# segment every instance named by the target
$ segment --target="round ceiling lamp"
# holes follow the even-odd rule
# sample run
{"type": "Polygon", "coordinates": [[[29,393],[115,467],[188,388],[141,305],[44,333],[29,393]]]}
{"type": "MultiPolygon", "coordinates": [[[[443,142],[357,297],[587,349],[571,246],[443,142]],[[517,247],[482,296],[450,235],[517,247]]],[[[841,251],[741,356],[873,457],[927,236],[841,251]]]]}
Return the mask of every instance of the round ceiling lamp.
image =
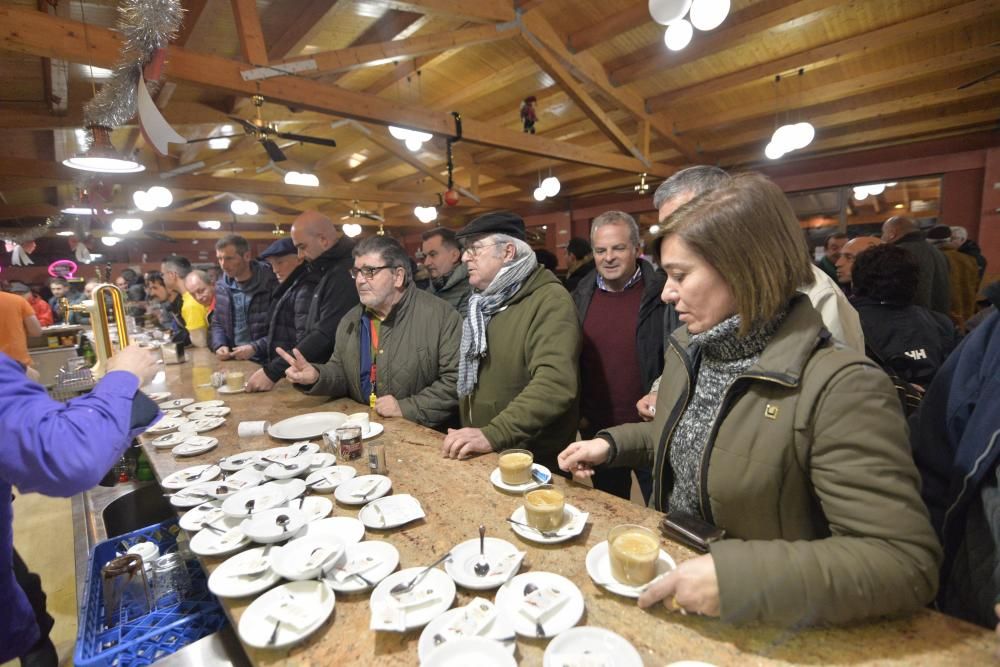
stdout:
{"type": "Polygon", "coordinates": [[[157,207],[156,203],[148,191],[138,190],[133,193],[133,201],[136,207],[140,210],[146,212],[154,211],[157,207]]]}
{"type": "Polygon", "coordinates": [[[165,208],[171,205],[173,201],[172,193],[166,187],[160,186],[153,186],[146,192],[151,198],[156,207],[161,208],[165,208]]]}
{"type": "Polygon", "coordinates": [[[815,128],[810,122],[801,122],[792,126],[793,130],[794,148],[801,149],[809,145],[815,137],[815,128]]]}
{"type": "Polygon", "coordinates": [[[730,10],[730,0],[694,0],[690,9],[690,21],[694,27],[701,31],[709,31],[714,29],[721,25],[728,15],[730,10]]]}
{"type": "Polygon", "coordinates": [[[362,228],[360,224],[353,224],[350,223],[342,225],[343,233],[347,236],[351,238],[355,237],[361,234],[362,228]]]}
{"type": "Polygon", "coordinates": [[[680,19],[670,24],[664,34],[664,41],[667,48],[673,51],[679,51],[685,48],[691,41],[693,34],[693,29],[690,23],[684,19],[680,19]]]}
{"type": "Polygon", "coordinates": [[[533,192],[533,198],[539,202],[543,201],[546,197],[545,193],[542,187],[538,186],[533,192]]]}
{"type": "Polygon", "coordinates": [[[692,0],[649,0],[648,4],[649,12],[654,21],[662,25],[668,25],[680,19],[685,15],[692,4],[692,0]]]}
{"type": "Polygon", "coordinates": [[[558,194],[561,188],[561,184],[557,177],[553,176],[549,176],[541,182],[540,186],[543,192],[546,197],[553,197],[558,194]]]}
{"type": "Polygon", "coordinates": [[[114,236],[105,236],[100,239],[105,246],[112,247],[118,244],[122,239],[114,236]]]}
{"type": "Polygon", "coordinates": [[[109,129],[97,126],[89,127],[94,142],[85,153],[63,160],[63,165],[79,170],[104,173],[134,173],[143,171],[145,167],[136,161],[124,157],[116,150],[111,142],[109,129]]]}
{"type": "Polygon", "coordinates": [[[774,139],[766,146],[765,151],[765,156],[769,159],[776,160],[782,157],[786,153],[780,146],[775,144],[774,139]]]}

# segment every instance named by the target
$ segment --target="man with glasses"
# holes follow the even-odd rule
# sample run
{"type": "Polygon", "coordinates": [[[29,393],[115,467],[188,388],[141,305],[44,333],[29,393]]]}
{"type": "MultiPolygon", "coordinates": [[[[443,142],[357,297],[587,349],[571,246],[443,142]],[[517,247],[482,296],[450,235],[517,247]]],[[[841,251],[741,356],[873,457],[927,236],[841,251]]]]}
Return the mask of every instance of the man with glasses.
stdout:
{"type": "Polygon", "coordinates": [[[468,272],[461,260],[461,251],[454,232],[446,228],[440,227],[422,233],[422,244],[423,264],[430,279],[428,287],[428,291],[445,300],[457,310],[463,318],[466,317],[471,289],[468,280],[468,272]]]}
{"type": "Polygon", "coordinates": [[[516,448],[530,449],[537,461],[555,470],[558,451],[574,438],[579,423],[579,379],[578,362],[581,344],[580,327],[571,297],[555,276],[537,264],[534,252],[526,242],[524,221],[514,213],[500,212],[479,216],[456,235],[464,244],[463,256],[473,290],[463,327],[458,384],[462,429],[448,431],[441,453],[446,457],[464,459],[477,454],[516,448]]]}
{"type": "Polygon", "coordinates": [[[369,405],[382,417],[401,417],[429,427],[442,427],[452,423],[457,405],[456,386],[459,346],[461,339],[461,316],[447,303],[413,285],[409,258],[399,242],[384,236],[372,236],[358,243],[353,250],[354,263],[350,270],[360,302],[342,318],[336,332],[336,342],[332,358],[324,364],[310,364],[297,348],[289,354],[279,347],[277,351],[289,365],[285,376],[308,394],[350,398],[369,405]]]}

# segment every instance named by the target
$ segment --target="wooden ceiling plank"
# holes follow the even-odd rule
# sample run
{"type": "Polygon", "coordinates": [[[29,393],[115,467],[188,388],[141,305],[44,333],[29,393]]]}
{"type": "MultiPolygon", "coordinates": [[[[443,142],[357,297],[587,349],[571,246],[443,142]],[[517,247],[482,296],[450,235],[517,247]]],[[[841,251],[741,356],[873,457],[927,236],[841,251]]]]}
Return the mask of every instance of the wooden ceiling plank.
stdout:
{"type": "Polygon", "coordinates": [[[182,4],[185,10],[184,18],[179,32],[177,37],[172,43],[181,46],[185,46],[188,42],[202,15],[207,4],[208,0],[182,0],[182,4]]]}
{"type": "Polygon", "coordinates": [[[371,4],[386,6],[396,10],[418,12],[424,14],[441,15],[476,22],[505,22],[514,21],[516,17],[513,3],[508,0],[402,0],[371,0],[371,4]]]}
{"type": "Polygon", "coordinates": [[[483,97],[499,90],[506,88],[529,74],[529,67],[533,71],[533,60],[526,56],[497,71],[492,71],[472,84],[463,86],[451,91],[445,95],[430,102],[431,107],[442,110],[453,110],[458,108],[467,101],[483,97]]]}
{"type": "Polygon", "coordinates": [[[775,75],[804,68],[812,70],[870,50],[873,45],[883,48],[907,41],[925,39],[930,35],[960,23],[980,18],[1000,9],[1000,3],[995,0],[976,0],[964,4],[935,11],[904,21],[885,26],[813,47],[782,57],[648,98],[646,102],[648,110],[655,112],[668,108],[677,102],[720,92],[763,79],[772,79],[775,75]]]}
{"type": "MultiPolygon", "coordinates": [[[[271,62],[279,61],[300,52],[310,38],[317,33],[324,19],[335,7],[339,0],[297,0],[295,4],[296,15],[291,24],[273,41],[268,50],[268,56],[271,62]]],[[[273,3],[265,15],[263,22],[268,25],[273,13],[286,13],[289,9],[287,5],[280,3],[273,3]]]]}
{"type": "MultiPolygon", "coordinates": [[[[69,95],[69,63],[62,59],[42,58],[41,64],[45,99],[51,112],[57,114],[64,114],[68,111],[69,95]]],[[[69,18],[70,12],[68,3],[53,4],[44,0],[38,0],[37,6],[40,11],[64,18],[69,18]]]]}
{"type": "MultiPolygon", "coordinates": [[[[425,18],[418,12],[400,11],[392,9],[387,11],[370,25],[356,38],[349,45],[353,47],[391,41],[412,28],[425,18]]],[[[322,80],[333,84],[350,73],[348,72],[335,72],[323,76],[322,80]]]]}
{"type": "Polygon", "coordinates": [[[230,0],[240,42],[242,55],[245,61],[256,66],[268,65],[268,54],[262,30],[260,18],[257,7],[256,0],[230,0]]]}
{"type": "Polygon", "coordinates": [[[567,36],[567,46],[574,52],[578,53],[589,49],[620,34],[649,23],[650,17],[647,0],[640,0],[629,7],[605,17],[598,23],[575,31],[567,36]]]}

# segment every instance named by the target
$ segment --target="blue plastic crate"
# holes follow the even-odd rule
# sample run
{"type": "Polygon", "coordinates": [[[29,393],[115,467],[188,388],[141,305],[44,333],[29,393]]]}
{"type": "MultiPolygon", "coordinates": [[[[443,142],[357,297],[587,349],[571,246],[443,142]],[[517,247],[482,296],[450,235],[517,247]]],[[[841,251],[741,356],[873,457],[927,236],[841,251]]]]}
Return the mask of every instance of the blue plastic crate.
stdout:
{"type": "Polygon", "coordinates": [[[88,571],[83,605],[79,613],[79,627],[73,663],[78,667],[104,666],[125,667],[148,665],[221,628],[227,620],[216,598],[207,589],[207,580],[204,571],[195,560],[188,563],[192,594],[182,602],[160,607],[136,618],[128,618],[127,610],[121,623],[111,628],[106,628],[100,570],[120,552],[141,541],[151,541],[158,545],[162,553],[174,548],[179,527],[175,518],[99,543],[93,550],[88,571]]]}

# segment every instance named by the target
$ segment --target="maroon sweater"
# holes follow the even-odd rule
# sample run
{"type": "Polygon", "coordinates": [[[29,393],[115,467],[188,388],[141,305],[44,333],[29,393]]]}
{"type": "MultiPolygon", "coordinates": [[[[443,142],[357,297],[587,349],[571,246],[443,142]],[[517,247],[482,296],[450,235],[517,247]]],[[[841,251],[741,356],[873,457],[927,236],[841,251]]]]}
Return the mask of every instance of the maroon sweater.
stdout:
{"type": "Polygon", "coordinates": [[[607,292],[596,288],[583,323],[583,344],[580,362],[581,370],[581,416],[585,418],[589,427],[581,434],[588,439],[600,429],[620,424],[639,421],[635,404],[644,394],[636,347],[636,332],[644,282],[640,280],[622,292],[607,292]]]}

